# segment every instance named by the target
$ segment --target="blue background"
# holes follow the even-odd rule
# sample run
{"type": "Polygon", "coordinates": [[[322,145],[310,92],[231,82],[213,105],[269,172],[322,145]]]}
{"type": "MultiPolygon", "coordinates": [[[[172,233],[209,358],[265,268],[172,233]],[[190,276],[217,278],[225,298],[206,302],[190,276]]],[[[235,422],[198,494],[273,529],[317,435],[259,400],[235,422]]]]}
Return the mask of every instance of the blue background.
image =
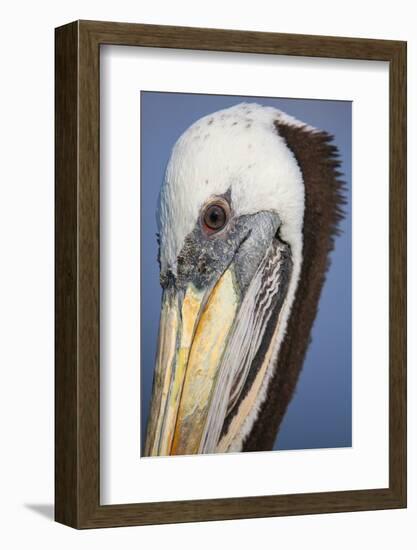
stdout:
{"type": "Polygon", "coordinates": [[[275,449],[297,449],[347,447],[351,446],[351,233],[351,102],[341,101],[188,94],[152,92],[141,92],[141,389],[142,442],[144,437],[150,401],[159,319],[161,292],[157,259],[156,222],[155,215],[158,195],[172,147],[179,136],[194,122],[201,117],[244,101],[273,106],[309,124],[332,134],[341,156],[343,176],[347,189],[346,217],[341,224],[342,233],[336,240],[335,248],[331,256],[331,264],[321,296],[318,313],[312,331],[312,340],[307,352],[295,394],[288,408],[275,444],[275,449]]]}

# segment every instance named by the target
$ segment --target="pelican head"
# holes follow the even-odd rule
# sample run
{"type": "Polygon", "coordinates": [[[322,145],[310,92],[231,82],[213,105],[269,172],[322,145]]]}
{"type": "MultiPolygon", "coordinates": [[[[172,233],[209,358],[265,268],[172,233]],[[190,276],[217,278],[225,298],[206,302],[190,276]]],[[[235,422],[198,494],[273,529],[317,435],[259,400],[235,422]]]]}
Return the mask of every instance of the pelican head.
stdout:
{"type": "Polygon", "coordinates": [[[160,280],[163,291],[158,346],[145,451],[147,456],[225,452],[245,450],[266,450],[272,447],[281,420],[293,392],[307,346],[337,224],[340,218],[341,186],[338,180],[336,150],[330,143],[330,136],[304,124],[276,109],[248,102],[201,118],[185,131],[174,146],[161,190],[158,209],[160,280]]]}

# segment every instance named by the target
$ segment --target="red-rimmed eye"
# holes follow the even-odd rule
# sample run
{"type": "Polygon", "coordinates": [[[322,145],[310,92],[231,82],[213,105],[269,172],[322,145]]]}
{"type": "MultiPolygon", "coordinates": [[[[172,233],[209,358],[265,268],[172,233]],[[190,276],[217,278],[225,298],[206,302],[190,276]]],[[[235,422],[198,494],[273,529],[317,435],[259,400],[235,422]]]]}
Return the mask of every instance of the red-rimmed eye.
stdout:
{"type": "Polygon", "coordinates": [[[206,206],[202,214],[202,218],[203,226],[207,233],[211,234],[219,231],[224,228],[228,221],[229,211],[227,205],[220,202],[215,202],[206,206]]]}

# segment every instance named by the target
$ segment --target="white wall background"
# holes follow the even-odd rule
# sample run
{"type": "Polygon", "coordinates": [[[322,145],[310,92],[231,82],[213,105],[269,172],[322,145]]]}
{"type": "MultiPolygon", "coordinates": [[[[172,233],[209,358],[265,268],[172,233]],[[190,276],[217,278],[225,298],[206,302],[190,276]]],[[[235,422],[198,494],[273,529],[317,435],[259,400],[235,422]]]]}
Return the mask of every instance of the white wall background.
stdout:
{"type": "Polygon", "coordinates": [[[398,0],[394,2],[302,0],[280,4],[276,0],[188,2],[184,0],[141,2],[122,0],[75,0],[63,2],[32,2],[15,0],[1,6],[0,149],[0,346],[2,379],[0,385],[0,545],[7,549],[31,547],[48,549],[97,548],[136,548],[140,547],[207,548],[282,546],[286,548],[375,548],[379,550],[397,547],[403,550],[415,548],[417,537],[417,378],[416,374],[417,352],[417,292],[413,281],[417,280],[417,230],[416,151],[417,39],[413,2],[398,0]],[[396,39],[409,40],[409,58],[409,314],[409,508],[405,510],[149,527],[78,532],[52,522],[53,475],[53,223],[54,27],[79,18],[134,22],[396,39]]]}

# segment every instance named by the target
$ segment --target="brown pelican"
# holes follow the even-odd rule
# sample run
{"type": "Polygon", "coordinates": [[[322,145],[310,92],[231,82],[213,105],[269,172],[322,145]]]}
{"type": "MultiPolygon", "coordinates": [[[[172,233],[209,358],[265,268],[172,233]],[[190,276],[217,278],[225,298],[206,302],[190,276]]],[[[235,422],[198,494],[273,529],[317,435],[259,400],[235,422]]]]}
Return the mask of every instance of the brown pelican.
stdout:
{"type": "Polygon", "coordinates": [[[159,337],[145,450],[146,456],[266,450],[271,450],[284,414],[294,392],[307,347],[339,220],[342,216],[343,192],[337,169],[340,163],[330,135],[305,124],[274,108],[246,102],[204,117],[186,130],[174,146],[161,190],[158,209],[160,280],[163,290],[159,337]]]}

